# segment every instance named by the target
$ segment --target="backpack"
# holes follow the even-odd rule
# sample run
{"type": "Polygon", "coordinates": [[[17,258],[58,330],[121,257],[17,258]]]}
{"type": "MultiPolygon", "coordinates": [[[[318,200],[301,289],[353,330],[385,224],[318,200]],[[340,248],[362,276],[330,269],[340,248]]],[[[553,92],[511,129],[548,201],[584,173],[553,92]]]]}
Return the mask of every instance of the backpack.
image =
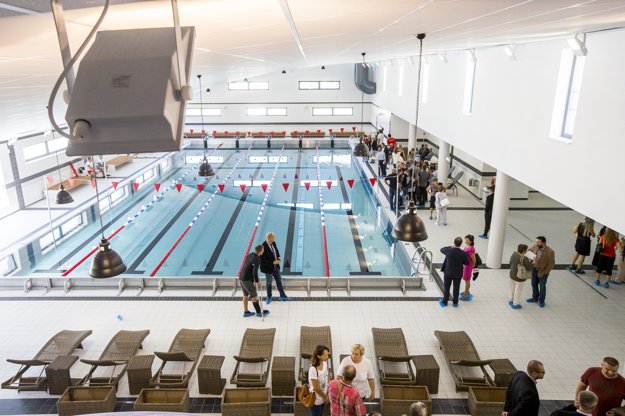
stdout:
{"type": "MultiPolygon", "coordinates": [[[[307,382],[302,384],[302,386],[299,391],[298,399],[303,406],[307,408],[312,408],[315,403],[316,395],[314,391],[312,393],[310,390],[310,386],[307,382]]],[[[318,371],[315,367],[316,372],[318,376],[318,371]]]]}
{"type": "Polygon", "coordinates": [[[519,260],[517,267],[516,277],[520,280],[525,281],[529,279],[531,275],[530,271],[527,270],[523,264],[523,259],[526,257],[522,255],[519,260]]]}

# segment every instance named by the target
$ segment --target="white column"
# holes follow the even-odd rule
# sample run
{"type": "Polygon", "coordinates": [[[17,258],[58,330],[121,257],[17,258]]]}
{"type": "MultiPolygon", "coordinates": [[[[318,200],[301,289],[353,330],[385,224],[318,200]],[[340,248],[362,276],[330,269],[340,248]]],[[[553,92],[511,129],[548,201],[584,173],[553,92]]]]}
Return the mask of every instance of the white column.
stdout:
{"type": "Polygon", "coordinates": [[[446,184],[446,179],[448,175],[449,169],[449,161],[448,161],[450,150],[450,144],[440,139],[439,147],[438,162],[438,175],[439,183],[446,184]]]}
{"type": "Polygon", "coordinates": [[[510,190],[511,178],[500,170],[497,171],[491,226],[488,238],[487,262],[486,263],[489,268],[498,269],[501,267],[504,244],[505,239],[510,198],[510,190]]]}
{"type": "Polygon", "coordinates": [[[409,150],[415,148],[416,144],[416,133],[417,129],[416,128],[413,124],[409,123],[408,144],[408,148],[409,150]]]}

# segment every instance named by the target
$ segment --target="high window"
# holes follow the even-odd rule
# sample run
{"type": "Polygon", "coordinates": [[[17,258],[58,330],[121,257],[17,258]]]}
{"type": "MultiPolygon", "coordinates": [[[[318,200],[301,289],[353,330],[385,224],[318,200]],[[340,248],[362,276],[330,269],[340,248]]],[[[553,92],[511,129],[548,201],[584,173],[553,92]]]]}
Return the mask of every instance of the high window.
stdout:
{"type": "Polygon", "coordinates": [[[353,116],[353,107],[312,107],[312,116],[353,116]]]}
{"type": "Polygon", "coordinates": [[[340,90],[340,81],[299,81],[299,90],[340,90]]]}
{"type": "Polygon", "coordinates": [[[269,81],[235,81],[228,83],[228,89],[231,90],[269,90],[269,81]]]}

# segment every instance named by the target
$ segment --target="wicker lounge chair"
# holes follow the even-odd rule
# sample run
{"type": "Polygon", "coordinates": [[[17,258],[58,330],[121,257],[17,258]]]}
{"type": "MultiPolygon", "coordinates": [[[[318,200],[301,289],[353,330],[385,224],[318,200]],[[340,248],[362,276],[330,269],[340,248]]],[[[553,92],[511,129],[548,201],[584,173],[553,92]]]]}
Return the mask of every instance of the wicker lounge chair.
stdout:
{"type": "Polygon", "coordinates": [[[276,328],[260,329],[251,329],[247,328],[245,332],[240,349],[239,355],[233,357],[237,362],[231,378],[230,383],[240,387],[265,387],[270,369],[276,328]]]}
{"type": "Polygon", "coordinates": [[[130,359],[142,348],[142,343],[150,332],[149,330],[131,331],[121,330],[113,337],[97,360],[81,359],[81,362],[92,366],[87,375],[80,380],[79,385],[100,386],[111,386],[116,387],[120,380],[124,375],[130,359]],[[99,367],[112,367],[108,377],[102,376],[94,377],[94,374],[99,367]],[[120,366],[120,370],[116,371],[120,366]]]}
{"type": "Polygon", "coordinates": [[[413,357],[409,355],[403,331],[401,328],[372,328],[374,343],[375,354],[380,376],[380,383],[383,385],[416,385],[417,382],[412,362],[413,357]]]}
{"type": "Polygon", "coordinates": [[[302,326],[300,329],[300,349],[299,372],[299,380],[303,383],[307,381],[309,367],[312,354],[317,346],[321,344],[327,346],[330,350],[330,357],[327,362],[330,379],[334,379],[334,372],[332,356],[332,345],[331,330],[330,326],[312,327],[302,326]]]}
{"type": "Polygon", "coordinates": [[[14,376],[2,383],[1,389],[17,389],[18,391],[37,390],[44,390],[46,386],[46,378],[43,374],[49,364],[56,359],[60,357],[69,356],[77,348],[82,348],[82,341],[92,334],[92,330],[78,331],[65,330],[58,333],[51,338],[31,360],[6,359],[8,362],[20,365],[20,368],[14,376]],[[31,367],[43,367],[37,377],[22,377],[31,367]]]}
{"type": "Polygon", "coordinates": [[[440,344],[440,348],[443,352],[446,361],[454,379],[457,391],[467,391],[469,387],[490,387],[495,385],[494,381],[487,372],[485,367],[490,364],[494,360],[482,360],[479,355],[472,341],[465,331],[452,332],[436,331],[434,333],[440,344]],[[471,373],[465,377],[464,373],[471,373]],[[479,368],[480,371],[474,371],[479,368]]]}
{"type": "Polygon", "coordinates": [[[210,329],[201,329],[197,330],[187,329],[181,329],[174,338],[168,352],[155,352],[154,354],[163,361],[158,370],[152,377],[150,381],[150,387],[186,388],[195,368],[197,364],[207,338],[210,333],[210,329]],[[177,365],[176,363],[181,367],[180,374],[165,373],[164,371],[167,364],[177,365]],[[188,369],[187,363],[192,363],[188,369]]]}

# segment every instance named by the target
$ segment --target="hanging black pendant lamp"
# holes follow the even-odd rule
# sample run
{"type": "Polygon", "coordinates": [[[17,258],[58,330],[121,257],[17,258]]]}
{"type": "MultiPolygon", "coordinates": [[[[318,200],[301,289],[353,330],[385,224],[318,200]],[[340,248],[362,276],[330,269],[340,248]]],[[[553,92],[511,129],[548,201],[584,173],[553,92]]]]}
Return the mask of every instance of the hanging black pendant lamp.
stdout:
{"type": "MultiPolygon", "coordinates": [[[[105,238],[103,233],[104,231],[101,212],[98,212],[100,224],[101,239],[98,250],[92,261],[89,275],[93,278],[110,278],[119,275],[126,271],[126,266],[118,253],[111,249],[109,241],[105,238]]],[[[99,208],[100,206],[98,183],[94,173],[91,180],[95,180],[96,198],[99,208]]]]}
{"type": "Polygon", "coordinates": [[[201,79],[201,74],[197,74],[200,90],[200,109],[202,125],[202,134],[204,149],[204,157],[202,162],[199,167],[198,172],[198,176],[203,177],[214,176],[215,172],[211,165],[208,163],[206,154],[208,145],[207,142],[207,138],[204,133],[205,129],[204,127],[203,108],[202,90],[201,79]]]}
{"type": "MultiPolygon", "coordinates": [[[[413,200],[414,185],[413,185],[409,205],[406,212],[398,218],[392,232],[392,236],[401,241],[410,242],[418,242],[426,240],[428,237],[424,222],[417,214],[417,210],[413,200]]],[[[416,36],[420,43],[419,50],[419,61],[417,83],[417,98],[416,105],[415,130],[418,125],[419,106],[420,98],[420,86],[422,59],[422,54],[423,40],[426,36],[425,33],[421,33],[416,36]]],[[[415,168],[413,166],[413,178],[415,168]]]]}
{"type": "MultiPolygon", "coordinates": [[[[58,157],[58,152],[55,152],[56,159],[60,185],[60,189],[56,196],[56,204],[66,204],[74,202],[73,198],[69,192],[65,188],[62,181],[61,170],[58,157]]],[[[55,138],[54,133],[54,129],[52,132],[52,140],[56,139],[55,138]]]]}
{"type": "MultiPolygon", "coordinates": [[[[353,152],[353,156],[358,157],[367,157],[369,154],[369,149],[367,145],[363,141],[363,137],[359,135],[359,143],[354,147],[353,152]]],[[[364,111],[364,92],[361,92],[361,118],[360,129],[363,133],[364,111]]],[[[363,58],[363,66],[365,62],[365,57],[366,53],[362,52],[361,54],[363,58]]]]}

